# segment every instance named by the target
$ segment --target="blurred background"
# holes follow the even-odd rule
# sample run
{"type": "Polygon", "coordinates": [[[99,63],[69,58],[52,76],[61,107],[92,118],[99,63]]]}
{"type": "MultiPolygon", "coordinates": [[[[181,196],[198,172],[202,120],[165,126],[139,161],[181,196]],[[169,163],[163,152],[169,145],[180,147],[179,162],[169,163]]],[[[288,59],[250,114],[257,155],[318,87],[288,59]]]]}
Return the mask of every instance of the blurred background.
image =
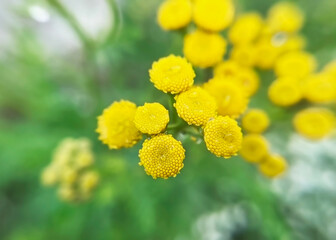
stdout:
{"type": "MultiPolygon", "coordinates": [[[[229,160],[218,159],[206,150],[204,143],[197,145],[189,139],[185,141],[186,155],[185,166],[177,178],[166,180],[154,180],[145,174],[143,168],[138,166],[138,153],[141,143],[130,149],[111,151],[98,140],[95,132],[97,116],[115,100],[127,99],[141,105],[145,102],[158,101],[167,106],[168,97],[153,87],[149,80],[148,71],[153,61],[171,53],[182,55],[182,35],[176,32],[163,32],[156,23],[156,12],[161,0],[118,0],[116,9],[112,0],[83,0],[59,1],[25,0],[0,0],[0,239],[7,240],[109,239],[184,240],[190,239],[215,240],[243,239],[254,240],[282,240],[297,239],[312,240],[335,239],[336,233],[336,138],[328,139],[318,142],[311,142],[294,133],[291,122],[293,115],[301,106],[286,109],[275,107],[267,98],[267,86],[275,77],[271,71],[261,72],[262,87],[248,106],[262,108],[271,116],[272,124],[266,135],[272,146],[272,151],[281,153],[288,160],[289,168],[286,174],[275,180],[270,180],[259,174],[255,167],[236,157],[229,160]],[[41,185],[40,178],[41,172],[50,162],[55,148],[61,140],[67,137],[86,137],[92,141],[96,168],[100,175],[100,183],[90,200],[80,203],[67,203],[58,198],[55,188],[46,188],[41,185]]],[[[294,2],[300,6],[306,15],[306,22],[302,32],[307,39],[307,50],[316,56],[320,67],[336,57],[336,29],[335,20],[336,0],[299,0],[294,2]]],[[[264,15],[275,0],[235,0],[237,12],[254,10],[264,15]]],[[[196,69],[197,76],[202,76],[202,70],[196,69]]]]}

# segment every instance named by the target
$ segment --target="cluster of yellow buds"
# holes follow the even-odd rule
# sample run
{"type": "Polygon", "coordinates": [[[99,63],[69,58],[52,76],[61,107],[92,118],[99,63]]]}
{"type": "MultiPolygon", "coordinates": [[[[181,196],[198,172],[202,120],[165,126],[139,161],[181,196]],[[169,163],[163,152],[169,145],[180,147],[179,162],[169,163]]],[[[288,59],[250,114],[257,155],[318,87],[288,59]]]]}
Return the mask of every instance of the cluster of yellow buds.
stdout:
{"type": "Polygon", "coordinates": [[[57,184],[59,185],[58,192],[60,198],[65,201],[72,202],[76,202],[86,200],[90,197],[92,192],[99,182],[99,176],[97,172],[92,169],[94,162],[94,156],[91,150],[91,144],[89,140],[85,138],[74,139],[72,138],[63,139],[55,150],[51,163],[42,171],[41,178],[42,184],[46,186],[53,186],[57,184]]]}

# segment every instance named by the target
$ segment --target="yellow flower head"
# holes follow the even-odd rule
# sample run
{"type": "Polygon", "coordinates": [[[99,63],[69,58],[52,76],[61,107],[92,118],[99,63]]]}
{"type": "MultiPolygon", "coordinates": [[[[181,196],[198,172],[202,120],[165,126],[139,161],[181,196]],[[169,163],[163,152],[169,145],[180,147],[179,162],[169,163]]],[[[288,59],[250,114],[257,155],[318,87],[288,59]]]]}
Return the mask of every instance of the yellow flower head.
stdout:
{"type": "Polygon", "coordinates": [[[241,129],[238,125],[236,121],[227,116],[223,117],[224,116],[219,116],[214,119],[209,121],[206,125],[204,129],[204,140],[206,144],[208,150],[214,154],[218,157],[230,158],[232,156],[237,155],[237,153],[241,147],[242,138],[242,134],[241,129]]]}
{"type": "Polygon", "coordinates": [[[334,78],[336,82],[336,60],[334,60],[332,61],[325,66],[323,70],[323,73],[329,74],[332,78],[334,78]]]}
{"type": "Polygon", "coordinates": [[[272,30],[276,32],[279,31],[291,33],[297,32],[303,26],[304,18],[303,14],[299,8],[295,5],[291,3],[287,2],[280,2],[272,7],[268,12],[267,23],[272,30]]]}
{"type": "Polygon", "coordinates": [[[231,60],[227,60],[229,61],[224,61],[220,63],[214,67],[214,76],[217,77],[221,77],[223,78],[236,76],[241,70],[241,66],[235,61],[231,60]]]}
{"type": "Polygon", "coordinates": [[[206,30],[216,32],[220,31],[228,27],[232,23],[234,16],[235,11],[233,2],[230,0],[194,0],[194,6],[193,19],[197,26],[206,30]]]}
{"type": "Polygon", "coordinates": [[[68,202],[75,200],[76,196],[76,193],[74,188],[70,185],[62,185],[58,190],[58,194],[61,199],[65,201],[70,201],[68,202]]]}
{"type": "Polygon", "coordinates": [[[170,135],[159,134],[155,136],[150,139],[146,139],[142,147],[139,152],[140,161],[139,165],[144,167],[147,174],[152,176],[154,179],[158,178],[162,178],[166,179],[169,177],[175,177],[180,171],[183,167],[183,161],[185,157],[185,150],[183,147],[181,142],[176,140],[170,135]]]}
{"type": "Polygon", "coordinates": [[[259,163],[263,161],[267,155],[268,153],[268,143],[266,139],[261,135],[257,134],[248,134],[243,137],[242,144],[240,152],[240,154],[246,161],[255,163],[259,163]]]}
{"type": "Polygon", "coordinates": [[[86,171],[81,177],[79,185],[82,192],[87,193],[93,190],[97,185],[99,181],[99,175],[96,171],[90,170],[91,171],[86,171]]]}
{"type": "Polygon", "coordinates": [[[275,71],[278,77],[290,77],[303,78],[312,73],[316,68],[316,61],[314,57],[310,54],[302,51],[293,51],[295,52],[290,52],[283,55],[276,61],[275,67],[275,71]]]}
{"type": "Polygon", "coordinates": [[[276,105],[285,107],[287,106],[291,106],[299,102],[302,98],[302,91],[298,81],[296,79],[289,77],[285,77],[287,78],[281,78],[277,80],[272,83],[268,90],[268,95],[270,100],[276,105]]]}
{"type": "Polygon", "coordinates": [[[260,134],[264,132],[269,126],[270,124],[270,120],[266,112],[260,109],[250,109],[244,116],[242,119],[242,126],[244,130],[250,133],[260,134]]]}
{"type": "Polygon", "coordinates": [[[190,125],[194,125],[199,126],[205,125],[209,119],[215,117],[217,113],[217,105],[215,99],[206,92],[206,91],[199,87],[194,87],[182,93],[176,97],[175,107],[179,116],[184,120],[190,125]]]}
{"type": "Polygon", "coordinates": [[[159,103],[145,103],[145,105],[137,108],[134,120],[134,122],[136,126],[142,133],[149,134],[157,134],[163,131],[166,127],[169,121],[169,114],[167,109],[159,103]]]}
{"type": "Polygon", "coordinates": [[[336,98],[336,79],[333,79],[330,75],[325,73],[321,73],[321,74],[312,75],[305,79],[303,83],[303,93],[305,98],[309,101],[313,103],[328,103],[333,102],[336,98]]]}
{"type": "Polygon", "coordinates": [[[268,156],[267,156],[265,160],[259,165],[259,171],[266,176],[270,178],[276,177],[280,175],[285,172],[287,168],[287,164],[285,159],[279,155],[273,154],[268,156]]]}
{"type": "Polygon", "coordinates": [[[248,68],[242,68],[235,78],[241,85],[245,91],[248,97],[249,97],[255,94],[259,87],[259,77],[257,73],[252,69],[248,68]]]}
{"type": "Polygon", "coordinates": [[[165,30],[174,30],[182,28],[188,25],[190,22],[192,18],[192,5],[190,1],[191,0],[165,0],[161,5],[158,12],[158,22],[161,27],[165,30]]]}
{"type": "Polygon", "coordinates": [[[55,184],[59,181],[59,172],[57,168],[58,167],[52,166],[47,166],[43,171],[41,175],[41,181],[44,186],[51,186],[55,184]]]}
{"type": "Polygon", "coordinates": [[[61,181],[64,185],[65,184],[69,185],[74,184],[78,177],[78,173],[77,173],[76,169],[75,169],[71,167],[66,166],[62,168],[61,175],[61,181]]]}
{"type": "Polygon", "coordinates": [[[195,66],[203,68],[210,67],[215,65],[221,61],[226,51],[226,46],[227,44],[225,40],[221,35],[214,33],[210,33],[199,30],[198,30],[186,35],[184,39],[184,46],[183,51],[186,58],[195,66]]]}
{"type": "Polygon", "coordinates": [[[138,130],[133,122],[136,110],[137,109],[135,104],[129,101],[122,100],[118,102],[115,102],[103,111],[102,115],[98,117],[98,127],[96,131],[100,134],[99,138],[104,144],[108,145],[110,149],[118,149],[124,147],[131,147],[137,143],[142,137],[141,132],[138,130]]]}
{"type": "Polygon", "coordinates": [[[255,65],[260,68],[263,69],[272,69],[281,52],[279,47],[273,44],[270,39],[266,38],[263,38],[255,44],[255,65]]]}
{"type": "Polygon", "coordinates": [[[154,84],[156,88],[166,93],[168,92],[174,94],[176,94],[185,91],[193,85],[195,76],[196,76],[191,64],[187,62],[188,61],[184,58],[178,56],[170,55],[168,57],[164,57],[153,63],[152,67],[149,71],[150,77],[150,81],[154,84]]]}
{"type": "Polygon", "coordinates": [[[293,121],[296,131],[305,137],[314,140],[318,140],[323,138],[329,135],[335,128],[335,115],[329,110],[325,108],[317,108],[311,107],[313,108],[308,108],[301,111],[296,114],[293,121]]]}
{"type": "Polygon", "coordinates": [[[246,93],[243,88],[237,81],[233,81],[227,80],[220,78],[216,77],[211,79],[206,83],[204,84],[204,88],[210,95],[214,97],[217,103],[218,109],[218,114],[223,115],[223,116],[227,115],[231,117],[236,118],[246,110],[248,103],[248,98],[246,93]]]}
{"type": "Polygon", "coordinates": [[[93,164],[94,160],[94,157],[91,151],[85,150],[78,152],[77,156],[75,158],[75,167],[79,169],[87,167],[93,164]]]}
{"type": "Polygon", "coordinates": [[[282,52],[299,51],[304,49],[306,45],[306,40],[303,36],[299,35],[295,35],[289,36],[287,34],[285,41],[280,45],[281,49],[282,52]]]}
{"type": "Polygon", "coordinates": [[[255,65],[256,64],[257,54],[257,47],[256,49],[255,45],[249,44],[246,44],[242,45],[235,45],[232,50],[230,55],[231,59],[235,61],[241,65],[246,67],[250,67],[255,65]]]}
{"type": "Polygon", "coordinates": [[[247,13],[238,17],[236,21],[234,22],[229,31],[229,38],[231,42],[235,45],[239,44],[245,44],[253,42],[258,36],[263,26],[263,20],[261,16],[257,13],[247,13]]]}

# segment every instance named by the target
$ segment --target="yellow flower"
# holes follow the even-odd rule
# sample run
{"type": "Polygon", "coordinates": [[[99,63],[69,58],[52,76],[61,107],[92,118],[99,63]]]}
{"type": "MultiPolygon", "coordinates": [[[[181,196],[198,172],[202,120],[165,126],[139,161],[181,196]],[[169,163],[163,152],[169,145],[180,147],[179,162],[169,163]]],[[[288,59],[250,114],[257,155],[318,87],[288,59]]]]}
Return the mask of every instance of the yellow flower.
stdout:
{"type": "Polygon", "coordinates": [[[198,30],[186,35],[184,39],[184,46],[183,51],[186,58],[195,66],[203,68],[210,67],[215,65],[221,61],[226,51],[226,46],[227,44],[225,40],[221,35],[214,33],[209,33],[199,30],[198,30]]]}
{"type": "Polygon", "coordinates": [[[218,109],[218,114],[223,115],[223,116],[227,115],[231,117],[236,118],[246,110],[248,104],[248,100],[247,95],[243,88],[240,84],[235,81],[226,80],[218,77],[214,77],[216,78],[211,79],[206,83],[204,84],[204,88],[208,93],[214,97],[217,103],[218,109]]]}
{"type": "Polygon", "coordinates": [[[51,186],[55,184],[59,181],[59,173],[57,167],[53,166],[47,166],[43,171],[41,177],[41,181],[43,185],[47,186],[51,186]]]}
{"type": "Polygon", "coordinates": [[[134,120],[134,122],[136,126],[142,133],[151,134],[157,134],[163,131],[166,127],[169,121],[169,114],[167,109],[159,103],[145,103],[145,105],[137,108],[134,120]]]}
{"type": "Polygon", "coordinates": [[[83,151],[78,152],[77,156],[75,158],[75,167],[79,169],[81,169],[89,166],[93,164],[94,160],[94,157],[91,151],[87,150],[83,150],[83,151]]]}
{"type": "Polygon", "coordinates": [[[335,81],[330,75],[325,73],[320,73],[322,74],[317,74],[309,76],[308,78],[304,80],[303,85],[303,93],[305,98],[309,101],[313,103],[328,103],[333,102],[336,98],[336,86],[335,81]]]}
{"type": "Polygon", "coordinates": [[[286,38],[283,44],[281,44],[281,50],[282,52],[299,51],[304,49],[306,45],[306,40],[303,36],[299,35],[293,35],[291,36],[286,36],[286,38]]]}
{"type": "Polygon", "coordinates": [[[158,12],[158,22],[161,27],[165,30],[174,30],[182,28],[188,25],[190,22],[192,18],[192,5],[190,1],[191,0],[165,0],[161,5],[158,12]]]}
{"type": "Polygon", "coordinates": [[[193,19],[197,26],[206,30],[215,32],[220,31],[228,27],[232,23],[234,16],[235,11],[233,2],[230,0],[194,0],[194,6],[193,19]]]}
{"type": "Polygon", "coordinates": [[[318,140],[323,138],[329,135],[335,128],[335,115],[329,110],[325,108],[315,108],[313,107],[302,110],[295,115],[293,122],[295,128],[297,132],[307,138],[314,140],[318,140]]]}
{"type": "Polygon", "coordinates": [[[206,92],[206,91],[199,87],[194,87],[182,93],[176,97],[176,101],[175,105],[174,105],[177,111],[178,115],[190,125],[194,125],[199,126],[205,125],[209,119],[215,117],[217,113],[217,105],[215,99],[206,92]]]}
{"type": "Polygon", "coordinates": [[[276,61],[275,67],[275,71],[278,77],[290,77],[303,78],[305,77],[314,71],[316,67],[316,61],[314,57],[310,54],[302,51],[293,51],[295,52],[290,52],[283,55],[276,61]]]}
{"type": "Polygon", "coordinates": [[[268,95],[270,100],[276,105],[285,107],[294,105],[295,104],[299,102],[302,98],[302,91],[298,81],[296,79],[289,77],[285,77],[287,78],[280,78],[272,83],[268,90],[268,95]]]}
{"type": "Polygon", "coordinates": [[[206,125],[204,129],[204,139],[208,150],[214,154],[218,157],[230,158],[232,156],[237,155],[237,153],[241,147],[242,138],[242,134],[241,129],[238,125],[236,121],[227,116],[223,117],[224,116],[219,116],[214,119],[209,121],[206,125]]]}
{"type": "Polygon", "coordinates": [[[170,55],[168,57],[164,57],[153,63],[152,67],[149,71],[150,77],[150,81],[154,84],[156,88],[166,93],[169,92],[175,94],[185,91],[191,87],[194,83],[195,73],[190,63],[188,63],[186,59],[178,56],[170,55]]]}
{"type": "Polygon", "coordinates": [[[85,172],[81,177],[79,185],[81,190],[85,193],[92,191],[97,185],[99,181],[99,174],[96,172],[92,170],[85,172]]]}
{"type": "Polygon", "coordinates": [[[260,109],[251,109],[243,116],[242,121],[242,126],[244,130],[250,133],[254,133],[259,134],[263,133],[269,126],[270,124],[270,120],[266,112],[260,109]]]}
{"type": "Polygon", "coordinates": [[[136,106],[133,102],[127,101],[122,100],[118,102],[115,102],[103,111],[102,115],[98,117],[98,127],[96,131],[100,134],[99,138],[103,143],[108,145],[110,149],[118,149],[124,147],[131,147],[137,143],[142,137],[141,132],[138,130],[133,122],[136,110],[136,106]]]}
{"type": "Polygon", "coordinates": [[[62,185],[58,190],[58,194],[61,199],[65,201],[74,201],[76,197],[75,189],[70,185],[62,185]]]}
{"type": "Polygon", "coordinates": [[[285,172],[287,168],[287,164],[285,159],[279,155],[273,154],[266,157],[265,161],[262,162],[259,166],[259,171],[266,176],[270,178],[276,177],[285,172]]]}
{"type": "Polygon", "coordinates": [[[231,59],[236,61],[238,63],[243,66],[250,67],[255,65],[257,57],[257,50],[255,46],[256,45],[249,44],[245,44],[243,45],[238,45],[234,46],[231,52],[231,56],[230,54],[231,59]]]}
{"type": "Polygon", "coordinates": [[[241,151],[240,149],[240,154],[246,161],[255,163],[259,163],[263,161],[267,155],[268,153],[268,145],[267,141],[262,135],[256,134],[248,134],[243,137],[241,151]]]}
{"type": "Polygon", "coordinates": [[[241,68],[237,62],[232,60],[227,60],[229,61],[224,61],[220,63],[214,67],[214,76],[217,77],[223,77],[223,78],[236,76],[239,72],[240,72],[241,68]]]}
{"type": "Polygon", "coordinates": [[[281,52],[279,47],[273,44],[272,43],[270,39],[266,38],[262,38],[261,40],[256,43],[255,48],[256,55],[255,58],[255,65],[260,68],[263,69],[272,69],[281,52]]]}
{"type": "Polygon", "coordinates": [[[325,66],[323,70],[323,73],[330,74],[330,76],[332,76],[335,80],[336,82],[336,60],[334,60],[332,61],[325,66]]]}
{"type": "Polygon", "coordinates": [[[296,32],[302,28],[304,20],[304,18],[303,14],[299,8],[295,5],[291,3],[287,2],[280,2],[272,7],[268,12],[267,23],[273,32],[274,31],[278,31],[287,32],[291,33],[296,32]]]}
{"type": "Polygon", "coordinates": [[[259,87],[259,77],[257,73],[252,69],[248,68],[242,68],[234,79],[235,79],[241,84],[247,95],[249,97],[255,94],[259,87]]]}
{"type": "Polygon", "coordinates": [[[183,147],[181,142],[176,140],[170,135],[159,134],[155,136],[150,139],[146,139],[142,147],[139,152],[140,161],[139,165],[144,167],[147,174],[152,176],[154,179],[158,178],[162,178],[166,179],[169,177],[175,177],[180,171],[183,167],[183,161],[185,157],[185,151],[183,147]]]}
{"type": "Polygon", "coordinates": [[[73,184],[77,179],[78,175],[76,170],[73,168],[66,166],[62,168],[61,173],[61,179],[62,183],[69,185],[73,184]]]}
{"type": "Polygon", "coordinates": [[[258,36],[259,35],[263,25],[263,21],[261,16],[257,13],[247,13],[238,17],[236,21],[234,22],[229,31],[229,38],[231,42],[235,45],[239,44],[245,44],[253,42],[258,36]]]}

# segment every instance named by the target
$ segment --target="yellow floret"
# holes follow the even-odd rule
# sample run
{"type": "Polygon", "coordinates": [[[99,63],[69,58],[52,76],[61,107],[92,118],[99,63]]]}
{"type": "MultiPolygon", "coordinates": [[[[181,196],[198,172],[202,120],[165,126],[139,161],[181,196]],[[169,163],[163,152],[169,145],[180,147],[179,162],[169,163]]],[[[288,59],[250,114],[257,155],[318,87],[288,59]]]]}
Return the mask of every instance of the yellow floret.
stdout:
{"type": "Polygon", "coordinates": [[[236,21],[234,22],[229,31],[229,38],[232,43],[236,45],[239,44],[245,44],[253,42],[258,36],[259,35],[263,25],[263,21],[261,16],[257,13],[247,13],[238,17],[236,21]]]}
{"type": "Polygon", "coordinates": [[[235,78],[242,86],[245,91],[245,92],[247,95],[249,97],[255,94],[259,87],[259,77],[257,73],[252,69],[248,68],[242,68],[235,78]]]}
{"type": "Polygon", "coordinates": [[[281,49],[282,52],[299,51],[304,49],[306,45],[306,40],[303,36],[299,35],[293,35],[291,36],[286,36],[286,38],[284,42],[280,45],[281,49]]]}
{"type": "Polygon", "coordinates": [[[176,97],[176,101],[175,105],[174,105],[177,111],[178,115],[190,125],[194,125],[199,126],[205,125],[209,119],[215,117],[217,113],[217,105],[215,99],[206,92],[206,91],[199,87],[194,87],[185,92],[182,93],[176,97]]]}
{"type": "Polygon", "coordinates": [[[260,134],[264,132],[269,126],[270,124],[270,120],[266,112],[260,109],[251,109],[243,116],[242,121],[242,128],[249,133],[253,133],[260,134]]]}
{"type": "Polygon", "coordinates": [[[334,78],[336,83],[336,60],[334,60],[332,61],[326,65],[323,69],[323,73],[329,74],[329,75],[333,77],[333,80],[334,78]]]}
{"type": "Polygon", "coordinates": [[[218,157],[230,158],[232,156],[237,155],[237,153],[241,147],[242,138],[242,134],[241,129],[238,125],[236,121],[227,116],[223,117],[224,116],[219,116],[214,119],[209,121],[206,125],[204,129],[204,140],[206,144],[208,150],[214,154],[218,157]]]}
{"type": "Polygon", "coordinates": [[[184,58],[178,56],[170,55],[168,57],[164,57],[153,63],[152,67],[149,71],[150,77],[150,81],[154,84],[156,88],[166,93],[168,92],[174,94],[176,94],[185,91],[191,87],[194,83],[195,73],[193,69],[191,64],[184,58]]]}
{"type": "Polygon", "coordinates": [[[234,16],[235,11],[233,2],[230,0],[195,0],[194,3],[193,19],[197,26],[206,30],[215,32],[220,31],[228,27],[232,23],[234,16]]]}
{"type": "Polygon", "coordinates": [[[100,134],[99,138],[103,143],[107,145],[112,149],[118,149],[124,147],[131,147],[137,143],[142,137],[141,132],[138,130],[133,122],[136,110],[136,105],[131,102],[122,100],[118,102],[115,102],[103,111],[102,115],[98,117],[98,127],[96,131],[100,134]]]}
{"type": "Polygon", "coordinates": [[[291,33],[296,32],[302,28],[304,20],[304,18],[303,14],[299,8],[295,5],[291,3],[287,2],[280,2],[272,7],[268,12],[267,23],[273,32],[274,31],[280,31],[287,32],[291,33]]]}
{"type": "Polygon", "coordinates": [[[47,186],[51,186],[55,184],[59,181],[59,172],[57,168],[58,167],[52,166],[47,166],[43,171],[41,175],[41,181],[43,185],[47,186]]]}
{"type": "Polygon", "coordinates": [[[295,128],[297,132],[307,138],[314,140],[318,140],[328,136],[331,132],[335,130],[335,115],[329,110],[325,108],[317,108],[311,107],[313,108],[308,108],[298,112],[294,118],[293,123],[295,128]]]}
{"type": "Polygon", "coordinates": [[[211,79],[206,83],[204,84],[204,88],[210,95],[214,97],[217,103],[218,109],[218,114],[225,116],[227,115],[231,117],[236,118],[246,110],[248,103],[248,98],[246,93],[243,87],[236,81],[232,81],[226,80],[218,77],[214,77],[216,78],[211,79]]]}
{"type": "Polygon", "coordinates": [[[313,103],[328,103],[333,102],[336,98],[336,79],[333,79],[330,75],[325,73],[321,73],[321,74],[312,75],[305,79],[303,83],[303,93],[305,98],[309,101],[313,103]]]}
{"type": "Polygon", "coordinates": [[[73,184],[77,179],[78,175],[76,170],[73,168],[66,166],[61,171],[61,179],[62,183],[69,185],[73,184]]]}
{"type": "Polygon", "coordinates": [[[316,61],[314,57],[310,54],[302,51],[296,51],[294,52],[290,52],[283,55],[278,59],[275,65],[275,71],[278,77],[290,77],[303,78],[312,73],[316,68],[316,61]]]}
{"type": "Polygon", "coordinates": [[[166,135],[163,134],[154,136],[150,139],[146,139],[142,147],[139,152],[140,161],[139,165],[144,167],[147,174],[152,176],[155,180],[157,178],[162,178],[166,179],[169,177],[175,177],[180,171],[183,167],[183,161],[185,157],[185,151],[183,147],[181,142],[175,139],[170,135],[166,135]]]}
{"type": "Polygon", "coordinates": [[[257,56],[257,47],[256,49],[255,45],[249,44],[246,44],[242,45],[238,45],[234,46],[231,52],[230,58],[238,63],[243,66],[247,67],[251,67],[255,65],[256,64],[257,56]]]}
{"type": "Polygon", "coordinates": [[[240,152],[240,154],[246,161],[255,163],[259,163],[263,161],[267,155],[268,153],[268,143],[266,139],[261,135],[257,134],[248,134],[243,137],[242,144],[240,152]]]}
{"type": "Polygon", "coordinates": [[[91,151],[85,150],[83,150],[78,153],[74,160],[75,164],[75,167],[79,169],[87,167],[93,164],[94,160],[94,157],[91,151]]]}
{"type": "Polygon", "coordinates": [[[285,107],[294,105],[295,104],[299,102],[302,98],[302,91],[299,83],[296,79],[288,77],[286,78],[280,78],[272,83],[268,90],[268,95],[270,100],[276,105],[285,107]]]}
{"type": "Polygon", "coordinates": [[[184,46],[183,51],[186,58],[195,66],[203,68],[210,67],[215,65],[221,61],[226,51],[226,46],[227,44],[225,40],[221,35],[214,33],[210,33],[199,30],[198,30],[186,35],[184,39],[184,46]]]}
{"type": "Polygon", "coordinates": [[[76,198],[76,193],[74,188],[70,185],[61,185],[59,189],[58,190],[58,195],[62,200],[67,201],[74,201],[76,198]]]}
{"type": "Polygon", "coordinates": [[[272,69],[281,52],[281,50],[279,46],[273,44],[270,39],[266,38],[262,38],[261,40],[256,43],[255,48],[256,55],[255,58],[255,65],[262,69],[272,69]]]}
{"type": "Polygon", "coordinates": [[[142,133],[149,134],[157,134],[163,131],[166,127],[169,121],[169,115],[168,111],[164,106],[159,103],[146,103],[142,106],[138,107],[135,115],[134,122],[136,126],[142,133]]]}
{"type": "Polygon", "coordinates": [[[85,172],[82,176],[79,183],[80,189],[84,192],[89,192],[93,190],[97,185],[99,181],[99,174],[96,172],[92,170],[85,172]]]}
{"type": "Polygon", "coordinates": [[[162,28],[166,30],[174,30],[182,28],[188,25],[190,22],[192,18],[192,5],[190,1],[191,0],[165,0],[161,5],[158,12],[158,22],[161,27],[162,28]]]}
{"type": "Polygon", "coordinates": [[[287,168],[287,164],[285,159],[279,155],[273,154],[266,157],[265,161],[262,162],[259,166],[259,171],[266,176],[270,178],[276,177],[280,175],[285,172],[287,168]]]}
{"type": "Polygon", "coordinates": [[[214,67],[214,76],[217,77],[223,77],[223,78],[236,76],[241,70],[241,66],[235,61],[231,60],[227,60],[220,63],[214,67]]]}

